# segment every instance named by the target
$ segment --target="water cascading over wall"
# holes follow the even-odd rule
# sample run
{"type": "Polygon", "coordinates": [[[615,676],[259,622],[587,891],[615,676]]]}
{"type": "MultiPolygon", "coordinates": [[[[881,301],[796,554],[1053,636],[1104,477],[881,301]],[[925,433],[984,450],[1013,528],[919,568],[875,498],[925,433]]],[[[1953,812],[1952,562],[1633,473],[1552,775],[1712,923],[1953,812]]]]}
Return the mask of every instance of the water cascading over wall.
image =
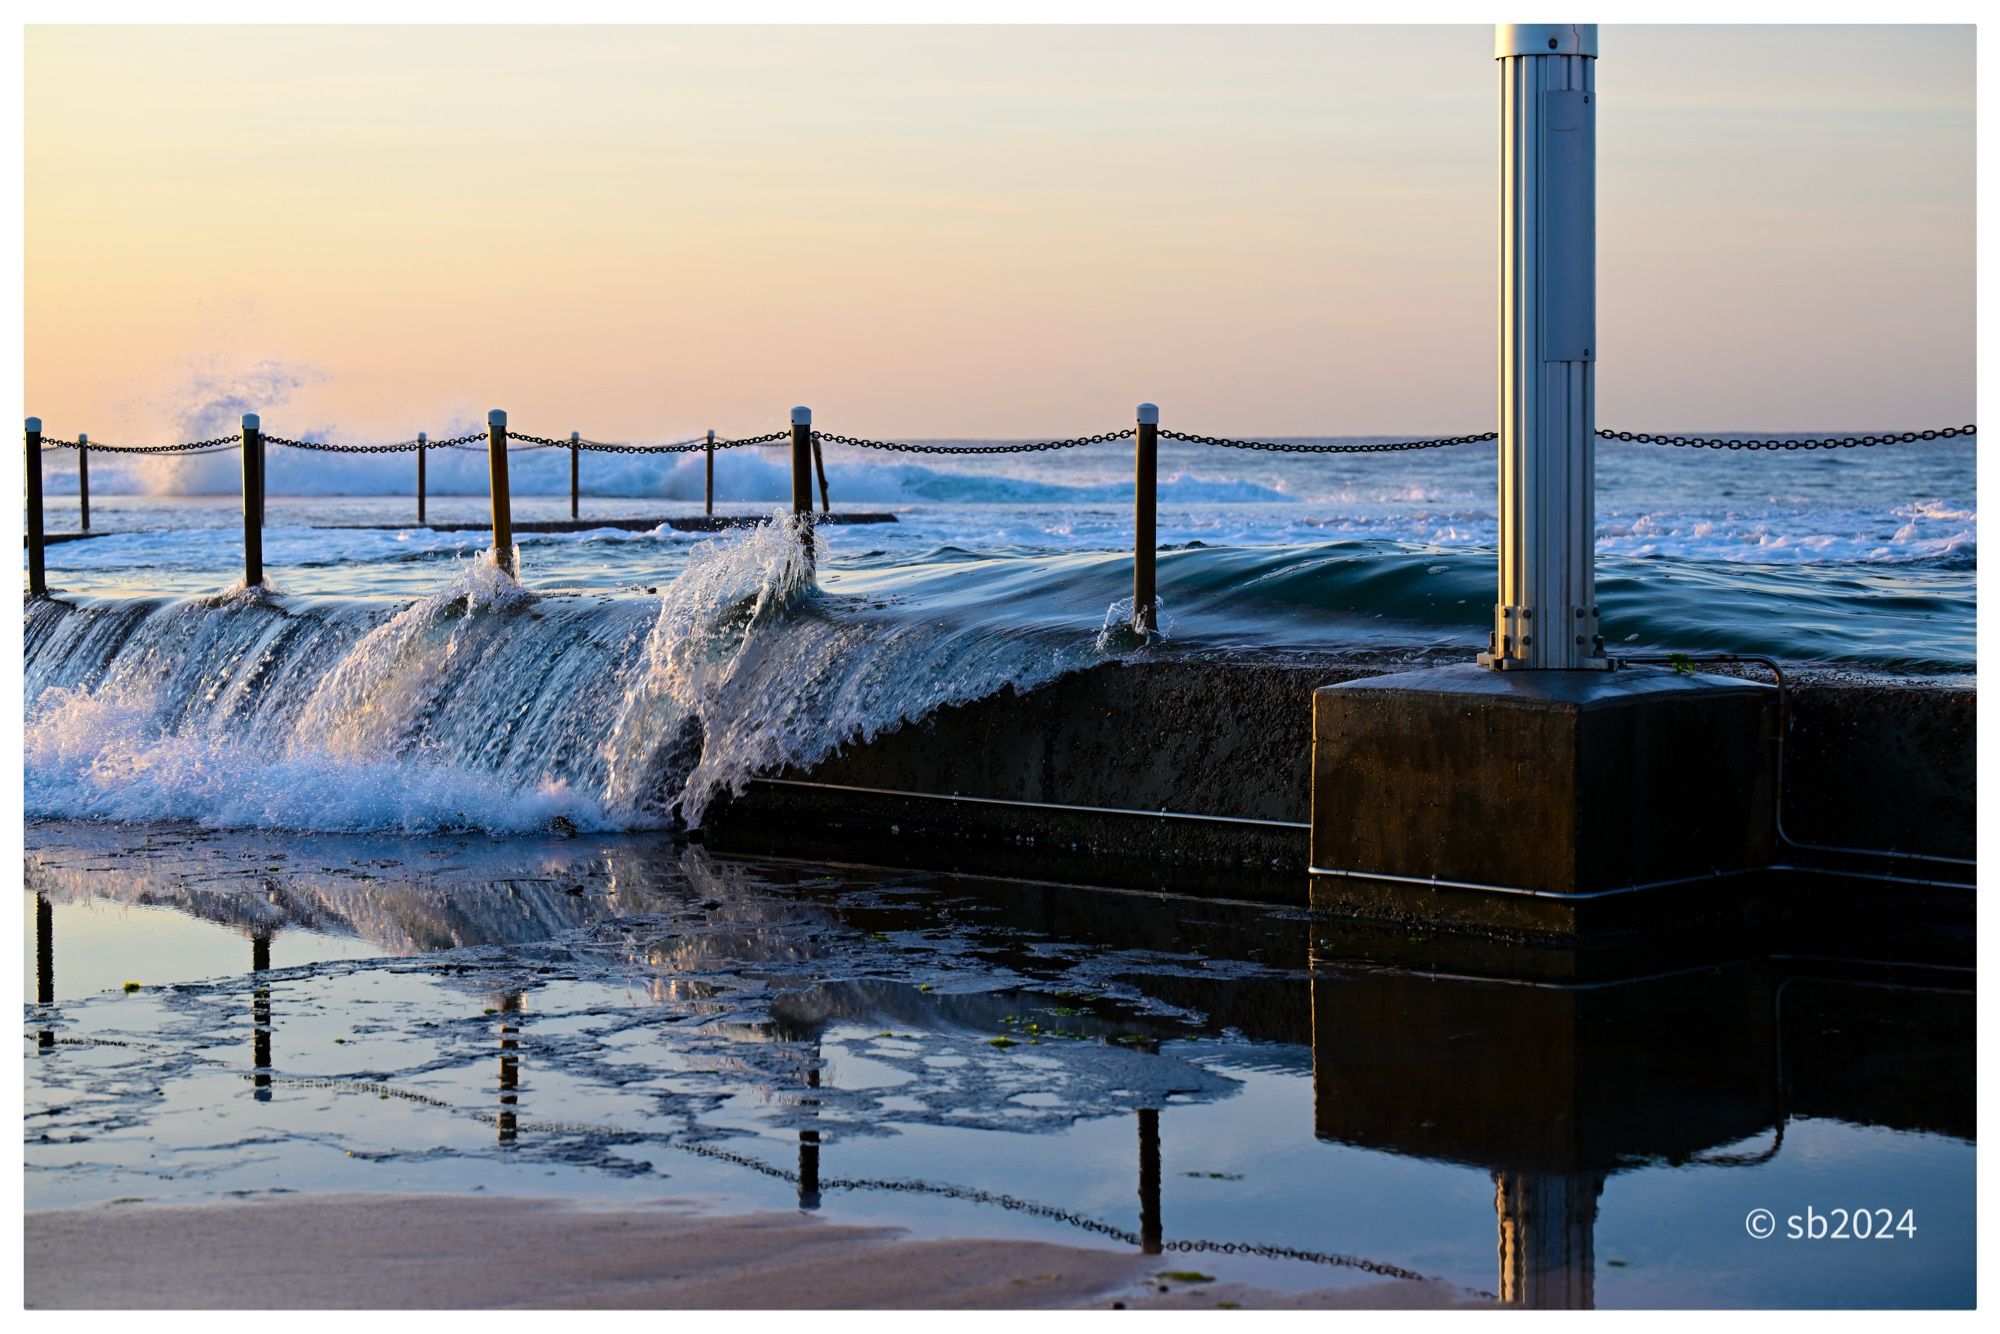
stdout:
{"type": "Polygon", "coordinates": [[[777,522],[701,548],[660,599],[535,595],[480,559],[434,594],[404,606],[237,593],[202,599],[31,603],[25,630],[25,804],[28,817],[193,821],[218,827],[520,831],[555,826],[596,829],[696,826],[713,797],[758,773],[814,763],[849,742],[1010,684],[1026,688],[1098,659],[1093,644],[969,623],[885,618],[818,592],[790,524],[777,522]]]}

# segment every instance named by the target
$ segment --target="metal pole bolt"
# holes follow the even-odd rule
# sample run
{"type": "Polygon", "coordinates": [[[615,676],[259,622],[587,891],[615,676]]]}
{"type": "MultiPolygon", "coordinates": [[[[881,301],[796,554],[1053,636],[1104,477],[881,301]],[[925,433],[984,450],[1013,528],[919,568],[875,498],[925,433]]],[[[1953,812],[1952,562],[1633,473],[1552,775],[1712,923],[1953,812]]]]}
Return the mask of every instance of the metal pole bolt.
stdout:
{"type": "Polygon", "coordinates": [[[1159,408],[1153,403],[1138,404],[1135,439],[1135,517],[1132,624],[1134,632],[1146,637],[1158,631],[1155,582],[1156,562],[1157,449],[1159,408]]]}
{"type": "Polygon", "coordinates": [[[78,440],[80,530],[87,533],[90,528],[89,459],[89,442],[87,433],[79,433],[78,440]]]}
{"type": "Polygon", "coordinates": [[[42,420],[36,417],[28,417],[25,422],[25,450],[29,595],[33,597],[46,597],[45,537],[41,451],[42,420]]]}
{"type": "Polygon", "coordinates": [[[258,587],[264,583],[262,540],[263,447],[260,418],[254,412],[242,415],[242,481],[245,527],[244,551],[246,588],[258,587]]]}
{"type": "Polygon", "coordinates": [[[498,565],[510,575],[517,575],[511,519],[511,504],[508,477],[507,415],[503,409],[489,410],[489,471],[493,526],[494,557],[498,565]]]}

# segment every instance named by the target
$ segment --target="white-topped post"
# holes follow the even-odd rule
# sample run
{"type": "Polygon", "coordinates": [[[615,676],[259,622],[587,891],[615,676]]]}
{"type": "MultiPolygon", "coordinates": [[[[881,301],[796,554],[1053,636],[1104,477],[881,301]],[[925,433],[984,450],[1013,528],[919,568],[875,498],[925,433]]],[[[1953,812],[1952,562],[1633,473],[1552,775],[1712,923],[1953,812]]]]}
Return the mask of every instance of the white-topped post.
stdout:
{"type": "Polygon", "coordinates": [[[43,478],[41,460],[43,423],[39,417],[27,417],[25,421],[27,528],[27,558],[30,596],[44,598],[47,594],[45,566],[45,532],[43,478]]]}
{"type": "Polygon", "coordinates": [[[246,412],[241,418],[242,447],[242,486],[245,527],[244,551],[246,588],[255,588],[263,584],[262,519],[263,472],[264,458],[260,415],[246,412]]]}
{"type": "Polygon", "coordinates": [[[1504,24],[1495,26],[1500,98],[1499,561],[1498,598],[1489,650],[1479,661],[1506,669],[1574,669],[1606,666],[1600,643],[1594,572],[1595,146],[1597,27],[1589,24],[1504,24]]]}
{"type": "Polygon", "coordinates": [[[1140,403],[1136,410],[1135,437],[1135,505],[1132,628],[1141,637],[1157,632],[1156,557],[1157,446],[1159,407],[1152,403],[1140,403]]]}
{"type": "Polygon", "coordinates": [[[90,528],[89,453],[89,434],[80,432],[77,439],[77,448],[79,487],[80,530],[87,533],[90,528]]]}
{"type": "Polygon", "coordinates": [[[503,409],[489,410],[489,468],[495,562],[508,574],[517,575],[511,518],[511,504],[508,473],[508,444],[507,415],[503,409]]]}

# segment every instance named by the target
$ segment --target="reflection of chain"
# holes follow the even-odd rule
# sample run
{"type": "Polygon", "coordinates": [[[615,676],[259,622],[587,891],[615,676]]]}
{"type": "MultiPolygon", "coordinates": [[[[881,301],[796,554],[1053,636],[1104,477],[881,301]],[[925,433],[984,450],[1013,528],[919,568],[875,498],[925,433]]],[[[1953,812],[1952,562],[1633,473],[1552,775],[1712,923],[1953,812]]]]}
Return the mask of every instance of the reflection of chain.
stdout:
{"type": "MultiPolygon", "coordinates": [[[[823,1178],[818,1184],[821,1191],[845,1190],[916,1194],[988,1205],[1057,1222],[1137,1248],[1144,1244],[1140,1234],[1073,1211],[1001,1193],[947,1183],[905,1179],[823,1178]]],[[[1198,1240],[1165,1241],[1162,1248],[1168,1252],[1253,1255],[1344,1268],[1414,1282],[1442,1281],[1409,1269],[1361,1257],[1268,1244],[1198,1240]]],[[[467,1111],[443,1100],[372,1081],[270,1076],[273,1081],[299,1087],[321,1088],[402,1098],[449,1111],[467,1111]]],[[[753,1156],[715,1147],[660,1137],[664,1147],[751,1170],[772,1179],[799,1185],[799,1174],[753,1156]]],[[[582,1122],[516,1119],[515,1132],[653,1141],[652,1133],[582,1122]]],[[[472,1110],[468,1114],[485,1123],[498,1124],[500,1114],[472,1110]]]]}

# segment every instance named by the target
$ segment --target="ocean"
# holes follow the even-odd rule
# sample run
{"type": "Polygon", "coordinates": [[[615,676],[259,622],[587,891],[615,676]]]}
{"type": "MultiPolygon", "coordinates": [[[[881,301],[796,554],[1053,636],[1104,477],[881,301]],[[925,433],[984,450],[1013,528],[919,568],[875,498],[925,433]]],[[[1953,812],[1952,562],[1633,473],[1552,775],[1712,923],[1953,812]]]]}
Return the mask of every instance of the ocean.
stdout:
{"type": "MultiPolygon", "coordinates": [[[[827,447],[834,508],[894,513],[896,523],[820,527],[815,571],[779,529],[521,534],[519,588],[480,559],[488,535],[415,528],[412,456],[270,452],[265,561],[276,602],[226,595],[242,574],[235,457],[93,456],[93,529],[107,535],[48,548],[49,580],[60,601],[29,608],[26,653],[28,815],[336,830],[627,829],[696,824],[714,795],[771,766],[807,763],[933,709],[1131,654],[1324,655],[1436,661],[1483,648],[1494,595],[1494,446],[1331,456],[1259,454],[1163,440],[1159,472],[1159,641],[1143,644],[1129,633],[1132,445],[1121,441],[1050,453],[946,459],[827,447]]],[[[1598,448],[1599,576],[1607,650],[1616,653],[1739,652],[1878,675],[1961,678],[1974,672],[1976,533],[1974,441],[1967,439],[1824,451],[1732,452],[1604,441],[1598,448]]],[[[610,519],[701,513],[702,457],[585,454],[583,516],[610,519]]],[[[783,447],[721,451],[716,458],[718,513],[772,515],[790,494],[783,447]]],[[[429,518],[476,522],[487,516],[483,451],[431,451],[429,518]]],[[[532,449],[512,459],[516,520],[568,518],[568,452],[532,449]]],[[[73,456],[48,456],[50,530],[75,529],[73,456]]]]}

